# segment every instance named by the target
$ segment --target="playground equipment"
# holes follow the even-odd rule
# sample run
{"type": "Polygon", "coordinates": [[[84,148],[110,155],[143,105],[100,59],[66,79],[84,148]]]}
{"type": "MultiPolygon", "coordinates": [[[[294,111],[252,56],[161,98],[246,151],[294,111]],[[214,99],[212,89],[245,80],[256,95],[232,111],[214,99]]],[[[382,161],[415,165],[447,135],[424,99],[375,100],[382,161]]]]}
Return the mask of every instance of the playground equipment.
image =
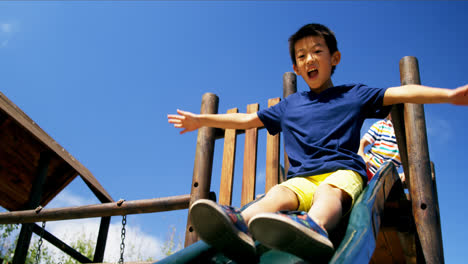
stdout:
{"type": "MultiPolygon", "coordinates": [[[[382,167],[375,179],[370,182],[356,202],[348,221],[344,220],[344,226],[334,234],[330,234],[332,241],[337,249],[329,263],[444,263],[435,177],[431,163],[429,159],[423,105],[405,104],[393,106],[392,116],[409,192],[406,196],[396,169],[390,163],[382,167]]],[[[257,128],[244,131],[223,130],[211,128],[203,128],[198,131],[197,148],[192,185],[191,202],[201,198],[209,199],[214,142],[224,134],[224,152],[219,204],[230,204],[231,195],[229,186],[231,182],[233,161],[231,156],[235,151],[232,146],[236,144],[236,140],[232,139],[233,135],[245,132],[244,162],[241,206],[254,199],[256,158],[257,128]]],[[[201,241],[197,242],[196,234],[188,221],[186,233],[186,244],[187,248],[158,263],[164,264],[175,263],[229,263],[223,255],[201,241]]],[[[282,180],[277,164],[279,152],[279,138],[274,139],[271,135],[267,135],[266,191],[272,186],[282,180]]],[[[404,57],[400,62],[400,76],[402,84],[420,84],[417,59],[413,57],[404,57]]],[[[301,259],[286,253],[267,249],[258,244],[259,263],[301,263],[301,259]]],[[[212,94],[205,94],[202,101],[201,113],[217,113],[218,98],[212,94]]],[[[296,76],[292,73],[285,73],[283,80],[283,98],[296,91],[296,76]]],[[[247,112],[258,110],[258,104],[247,105],[247,112]]],[[[278,99],[269,99],[269,105],[276,103],[278,99]]],[[[285,156],[285,169],[288,170],[287,157],[285,156]]]]}
{"type": "MultiPolygon", "coordinates": [[[[27,249],[16,249],[14,263],[22,263],[20,259],[27,250],[32,232],[44,234],[44,238],[63,250],[65,244],[36,224],[28,223],[92,217],[102,217],[95,256],[93,260],[77,258],[81,254],[69,248],[64,251],[81,262],[102,262],[110,216],[167,211],[187,208],[198,199],[217,199],[211,190],[211,180],[215,141],[224,137],[224,146],[219,203],[231,205],[237,135],[245,133],[244,159],[241,203],[242,207],[255,199],[258,129],[240,130],[228,129],[224,130],[204,127],[199,129],[193,174],[191,194],[144,200],[114,202],[88,170],[55,142],[6,97],[0,93],[0,138],[1,168],[8,168],[0,170],[0,204],[10,212],[0,213],[0,224],[11,223],[23,223],[21,244],[27,249]],[[103,204],[55,209],[41,209],[40,205],[44,206],[79,174],[103,204]],[[42,187],[44,181],[48,182],[46,189],[42,187]],[[25,153],[29,153],[28,160],[24,160],[25,153]],[[11,152],[16,147],[18,152],[11,152]],[[18,172],[22,168],[26,172],[18,172]]],[[[392,117],[409,193],[405,193],[395,168],[389,163],[381,168],[359,197],[349,217],[331,238],[337,249],[329,263],[444,263],[434,168],[429,159],[423,105],[405,104],[393,106],[392,117]]],[[[186,248],[157,263],[231,263],[224,255],[198,239],[197,235],[188,220],[186,232],[186,248]]],[[[265,191],[283,180],[283,173],[280,164],[280,137],[267,134],[265,191]]],[[[257,243],[258,263],[302,263],[301,259],[286,253],[269,249],[257,243]]],[[[401,84],[420,84],[417,60],[413,57],[404,57],[400,62],[401,84]]],[[[215,94],[204,94],[200,113],[217,113],[218,99],[215,94]]],[[[286,73],[283,78],[283,98],[296,92],[296,76],[292,73],[286,73]]],[[[247,112],[258,112],[259,104],[247,105],[247,112]]],[[[268,100],[268,106],[278,103],[280,98],[268,100]]],[[[284,170],[288,169],[287,157],[284,153],[284,170]]],[[[227,112],[238,112],[237,107],[227,112]]]]}

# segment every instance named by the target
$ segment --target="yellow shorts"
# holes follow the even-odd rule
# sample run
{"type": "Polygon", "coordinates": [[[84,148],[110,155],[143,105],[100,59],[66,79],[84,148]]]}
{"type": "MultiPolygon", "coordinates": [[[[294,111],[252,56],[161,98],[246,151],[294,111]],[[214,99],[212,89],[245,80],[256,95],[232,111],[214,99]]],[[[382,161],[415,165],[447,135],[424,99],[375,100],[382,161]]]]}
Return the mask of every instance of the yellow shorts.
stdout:
{"type": "Polygon", "coordinates": [[[299,208],[296,210],[309,212],[313,202],[314,194],[317,188],[321,184],[328,184],[336,187],[344,191],[350,195],[352,199],[352,205],[363,189],[363,178],[357,173],[350,170],[339,170],[334,172],[311,176],[303,177],[294,177],[280,184],[281,185],[286,187],[295,193],[299,201],[299,208]]]}

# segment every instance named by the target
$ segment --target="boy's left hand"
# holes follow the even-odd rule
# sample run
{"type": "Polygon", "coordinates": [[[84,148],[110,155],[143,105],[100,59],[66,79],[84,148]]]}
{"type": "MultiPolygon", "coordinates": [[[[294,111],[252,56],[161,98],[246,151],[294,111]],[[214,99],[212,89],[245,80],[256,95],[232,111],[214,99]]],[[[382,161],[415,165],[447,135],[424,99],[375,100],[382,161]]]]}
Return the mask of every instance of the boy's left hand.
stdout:
{"type": "Polygon", "coordinates": [[[468,85],[464,85],[451,91],[449,98],[450,102],[455,105],[468,105],[468,85]]]}

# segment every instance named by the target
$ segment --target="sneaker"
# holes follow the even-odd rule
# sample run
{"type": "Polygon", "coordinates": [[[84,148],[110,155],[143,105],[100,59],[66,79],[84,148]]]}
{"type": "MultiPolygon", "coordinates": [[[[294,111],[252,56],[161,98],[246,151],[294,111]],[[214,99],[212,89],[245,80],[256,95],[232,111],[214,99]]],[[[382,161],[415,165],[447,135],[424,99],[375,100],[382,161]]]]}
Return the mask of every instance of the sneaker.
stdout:
{"type": "Polygon", "coordinates": [[[327,260],[332,256],[334,249],[332,242],[329,240],[327,232],[313,221],[306,212],[292,211],[289,212],[283,211],[276,213],[262,213],[252,218],[249,223],[249,229],[252,233],[253,237],[268,247],[288,252],[301,258],[312,262],[327,260]]]}
{"type": "Polygon", "coordinates": [[[204,199],[200,199],[193,203],[190,209],[190,217],[192,225],[202,240],[208,244],[219,250],[225,255],[234,259],[248,259],[256,255],[255,248],[255,244],[248,230],[248,228],[239,210],[229,206],[222,206],[210,200],[204,199]]]}

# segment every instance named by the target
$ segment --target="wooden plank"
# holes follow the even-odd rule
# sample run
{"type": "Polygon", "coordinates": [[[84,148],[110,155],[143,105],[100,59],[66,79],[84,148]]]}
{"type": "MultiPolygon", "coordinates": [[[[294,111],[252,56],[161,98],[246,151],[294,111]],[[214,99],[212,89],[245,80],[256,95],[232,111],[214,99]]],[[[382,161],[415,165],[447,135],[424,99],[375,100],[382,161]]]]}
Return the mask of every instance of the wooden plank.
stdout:
{"type": "MultiPolygon", "coordinates": [[[[219,128],[215,128],[215,138],[216,140],[220,139],[224,139],[225,133],[225,129],[219,128]]],[[[236,130],[236,135],[241,135],[245,134],[245,130],[236,130]]],[[[265,129],[264,125],[257,128],[260,130],[265,129]]]]}
{"type": "MultiPolygon", "coordinates": [[[[232,193],[234,173],[235,162],[236,148],[236,142],[237,138],[236,129],[226,129],[224,137],[224,145],[222,167],[221,178],[219,198],[219,204],[226,205],[231,205],[232,201],[232,193]]],[[[228,109],[227,113],[238,113],[238,108],[228,109]]]]}
{"type": "MultiPolygon", "coordinates": [[[[267,146],[266,155],[265,190],[265,194],[273,187],[279,183],[279,155],[280,137],[279,133],[273,136],[267,132],[267,146]]],[[[280,98],[274,98],[268,100],[268,107],[275,105],[280,102],[280,98]]]]}
{"type": "MultiPolygon", "coordinates": [[[[256,172],[257,154],[257,150],[258,130],[257,128],[247,129],[245,135],[244,160],[242,188],[241,201],[241,206],[245,205],[254,199],[255,193],[255,182],[256,172]]],[[[251,113],[258,112],[259,108],[259,103],[249,104],[247,107],[247,113],[251,113]]]]}
{"type": "Polygon", "coordinates": [[[373,255],[371,259],[370,263],[381,264],[391,264],[396,263],[394,264],[402,263],[400,264],[406,263],[406,259],[403,250],[398,233],[396,230],[385,229],[380,231],[377,236],[376,247],[373,255]]]}

